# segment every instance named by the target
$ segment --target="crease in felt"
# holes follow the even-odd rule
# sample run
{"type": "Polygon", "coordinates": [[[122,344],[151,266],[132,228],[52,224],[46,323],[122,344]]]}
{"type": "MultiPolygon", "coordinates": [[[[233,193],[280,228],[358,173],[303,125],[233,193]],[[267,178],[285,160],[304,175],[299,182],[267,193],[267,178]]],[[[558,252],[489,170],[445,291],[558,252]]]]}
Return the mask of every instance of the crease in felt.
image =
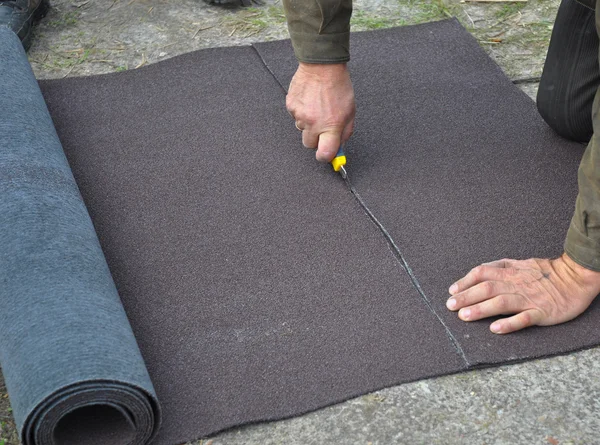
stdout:
{"type": "Polygon", "coordinates": [[[251,48],[253,49],[260,59],[263,65],[266,69],[271,75],[276,82],[287,96],[288,89],[280,82],[278,78],[273,71],[272,71],[267,62],[263,57],[256,47],[252,43],[251,48]]]}
{"type": "Polygon", "coordinates": [[[408,264],[401,251],[387,230],[368,207],[356,189],[352,184],[348,176],[346,176],[345,181],[350,191],[367,215],[380,231],[386,240],[390,249],[402,267],[410,278],[413,285],[430,311],[438,320],[444,328],[450,342],[456,351],[461,357],[467,367],[471,366],[460,344],[442,318],[435,310],[431,302],[422,289],[417,278],[408,264]]]}
{"type": "MultiPolygon", "coordinates": [[[[367,206],[358,192],[352,184],[348,175],[345,180],[350,191],[368,216],[381,232],[386,240],[390,249],[402,267],[408,275],[413,285],[430,311],[438,320],[442,325],[450,342],[456,351],[461,357],[467,367],[471,366],[460,344],[442,318],[435,310],[431,302],[422,289],[418,280],[402,254],[399,248],[387,230],[367,206]]],[[[287,90],[269,66],[267,62],[254,45],[251,45],[266,69],[272,76],[285,93],[287,94],[287,90]]]]}

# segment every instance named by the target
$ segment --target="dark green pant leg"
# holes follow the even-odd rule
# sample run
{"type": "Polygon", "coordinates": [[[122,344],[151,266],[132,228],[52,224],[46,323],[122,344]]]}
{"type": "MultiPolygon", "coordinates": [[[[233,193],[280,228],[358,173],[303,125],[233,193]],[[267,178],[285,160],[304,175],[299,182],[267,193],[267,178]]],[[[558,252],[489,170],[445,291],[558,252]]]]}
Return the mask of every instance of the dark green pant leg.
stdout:
{"type": "Polygon", "coordinates": [[[537,95],[537,104],[540,114],[552,129],[565,138],[580,142],[588,142],[593,132],[592,119],[592,105],[596,91],[600,83],[600,71],[598,65],[598,38],[595,26],[594,10],[579,3],[575,0],[563,0],[559,7],[537,95]]]}
{"type": "Polygon", "coordinates": [[[593,10],[595,9],[595,5],[596,1],[594,0],[577,0],[578,2],[579,3],[593,10]]]}

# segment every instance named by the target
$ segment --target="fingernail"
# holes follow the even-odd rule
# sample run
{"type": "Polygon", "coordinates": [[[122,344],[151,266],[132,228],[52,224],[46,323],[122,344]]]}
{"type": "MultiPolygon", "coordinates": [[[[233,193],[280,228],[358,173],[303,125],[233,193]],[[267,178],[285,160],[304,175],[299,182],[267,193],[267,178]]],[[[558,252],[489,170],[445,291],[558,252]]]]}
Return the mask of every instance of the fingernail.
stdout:
{"type": "Polygon", "coordinates": [[[465,319],[465,320],[470,318],[471,313],[470,309],[462,309],[460,312],[461,318],[465,319]]]}
{"type": "Polygon", "coordinates": [[[455,299],[453,298],[452,298],[447,301],[447,308],[449,309],[453,309],[455,308],[457,303],[455,299]]]}
{"type": "Polygon", "coordinates": [[[490,327],[491,331],[494,333],[500,333],[501,327],[501,323],[497,322],[494,322],[490,327]]]}
{"type": "Polygon", "coordinates": [[[449,289],[449,293],[452,294],[456,293],[458,290],[458,285],[455,283],[451,285],[449,289]]]}

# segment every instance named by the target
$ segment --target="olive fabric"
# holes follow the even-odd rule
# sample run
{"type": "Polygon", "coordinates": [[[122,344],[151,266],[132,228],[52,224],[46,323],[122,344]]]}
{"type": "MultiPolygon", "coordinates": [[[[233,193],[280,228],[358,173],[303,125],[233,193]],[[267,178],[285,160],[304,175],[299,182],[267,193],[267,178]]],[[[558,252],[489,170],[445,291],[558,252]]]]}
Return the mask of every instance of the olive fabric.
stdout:
{"type": "MultiPolygon", "coordinates": [[[[592,270],[600,271],[600,114],[600,88],[597,89],[592,107],[593,135],[588,145],[580,165],[578,173],[579,192],[577,197],[575,209],[564,245],[565,252],[579,264],[592,270]]],[[[578,71],[585,81],[598,86],[600,78],[598,65],[595,75],[589,69],[579,68],[585,66],[586,61],[598,60],[598,52],[600,48],[596,47],[595,54],[586,48],[583,39],[578,52],[580,60],[573,63],[573,71],[578,71]]],[[[595,14],[596,22],[596,31],[600,34],[600,8],[596,6],[595,14]]],[[[582,39],[577,32],[569,33],[565,30],[565,38],[582,39]]],[[[582,81],[572,83],[573,88],[582,81]]],[[[580,23],[584,25],[585,20],[580,23]]]]}
{"type": "Polygon", "coordinates": [[[352,0],[282,0],[286,14],[289,32],[292,39],[295,54],[299,61],[309,63],[339,63],[348,62],[350,55],[349,44],[350,22],[352,11],[352,0]]]}
{"type": "MultiPolygon", "coordinates": [[[[600,271],[600,134],[600,120],[594,119],[594,134],[585,152],[580,165],[578,175],[579,193],[576,200],[576,206],[564,245],[565,252],[577,263],[592,270],[600,271]]],[[[598,115],[600,104],[600,90],[594,102],[594,115],[598,115]]]]}

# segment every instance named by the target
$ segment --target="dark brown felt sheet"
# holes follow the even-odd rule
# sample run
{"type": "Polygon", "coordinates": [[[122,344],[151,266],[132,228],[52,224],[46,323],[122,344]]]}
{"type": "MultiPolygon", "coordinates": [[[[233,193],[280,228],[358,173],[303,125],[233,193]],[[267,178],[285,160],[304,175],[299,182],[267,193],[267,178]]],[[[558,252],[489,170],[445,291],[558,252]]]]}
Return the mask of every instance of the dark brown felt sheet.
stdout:
{"type": "Polygon", "coordinates": [[[386,386],[467,369],[467,364],[494,363],[568,351],[598,343],[598,307],[576,321],[560,327],[499,338],[486,331],[488,322],[466,325],[444,309],[447,286],[477,262],[498,257],[558,253],[576,193],[575,172],[583,148],[554,137],[537,115],[531,101],[514,88],[455,21],[436,24],[354,35],[352,68],[359,106],[356,134],[348,147],[349,169],[353,183],[399,245],[436,313],[431,311],[383,237],[330,166],[315,163],[312,152],[301,148],[300,137],[284,107],[284,93],[260,58],[286,86],[295,64],[287,42],[244,47],[205,50],[121,74],[42,82],[42,89],[74,174],[87,205],[162,406],[163,425],[155,444],[175,444],[240,424],[292,416],[386,386]],[[457,350],[450,337],[461,343],[457,350]]]}
{"type": "Polygon", "coordinates": [[[251,47],[200,51],[125,74],[44,83],[43,90],[71,166],[80,187],[161,403],[164,418],[157,443],[179,443],[242,423],[295,415],[384,386],[463,369],[465,364],[434,315],[430,313],[379,232],[329,166],[316,163],[313,153],[301,147],[297,131],[285,110],[283,92],[251,47]]]}
{"type": "MultiPolygon", "coordinates": [[[[552,328],[534,328],[507,336],[491,335],[488,330],[492,319],[466,324],[445,308],[449,285],[479,263],[505,258],[547,257],[560,255],[577,194],[577,169],[585,147],[556,136],[538,114],[534,102],[513,85],[470,35],[454,20],[354,35],[351,67],[358,105],[356,132],[347,147],[350,178],[366,203],[388,230],[415,274],[423,291],[459,342],[470,365],[475,366],[543,356],[596,345],[600,340],[600,307],[596,303],[578,320],[552,328]]],[[[295,66],[288,42],[272,42],[255,46],[266,64],[283,85],[288,85],[295,66]]]]}

